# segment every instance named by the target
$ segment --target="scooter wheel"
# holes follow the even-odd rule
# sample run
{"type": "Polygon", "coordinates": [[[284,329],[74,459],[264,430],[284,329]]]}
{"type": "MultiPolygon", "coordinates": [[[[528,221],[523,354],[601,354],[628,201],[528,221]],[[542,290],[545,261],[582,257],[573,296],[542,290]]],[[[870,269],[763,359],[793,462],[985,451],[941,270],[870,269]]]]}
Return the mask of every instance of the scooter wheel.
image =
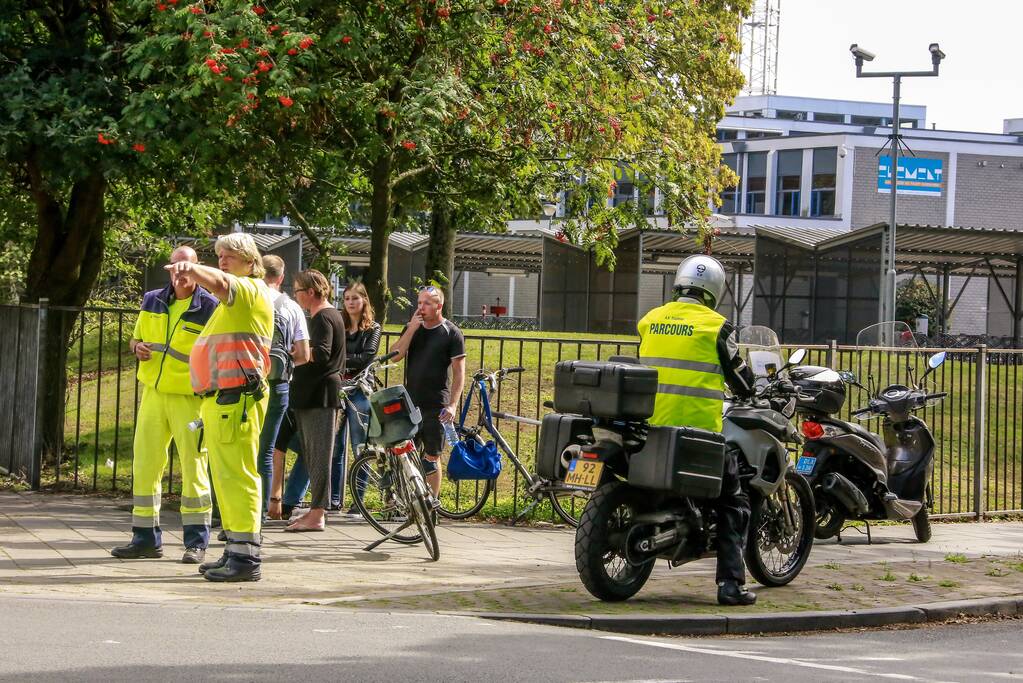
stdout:
{"type": "Polygon", "coordinates": [[[829,502],[824,502],[818,510],[814,535],[817,540],[824,540],[836,536],[841,530],[846,521],[846,517],[837,511],[835,505],[829,502]]]}
{"type": "Polygon", "coordinates": [[[932,531],[928,510],[925,504],[912,519],[912,523],[917,540],[921,543],[926,543],[931,539],[932,531]]]}

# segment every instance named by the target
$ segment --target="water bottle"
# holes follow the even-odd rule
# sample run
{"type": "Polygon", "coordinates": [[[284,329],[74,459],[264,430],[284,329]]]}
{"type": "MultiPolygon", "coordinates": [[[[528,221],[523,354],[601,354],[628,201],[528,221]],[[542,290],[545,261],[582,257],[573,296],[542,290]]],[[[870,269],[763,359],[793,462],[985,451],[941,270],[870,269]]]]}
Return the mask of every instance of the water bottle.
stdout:
{"type": "Polygon", "coordinates": [[[458,437],[453,422],[442,422],[446,442],[449,447],[453,447],[458,441],[458,437]]]}

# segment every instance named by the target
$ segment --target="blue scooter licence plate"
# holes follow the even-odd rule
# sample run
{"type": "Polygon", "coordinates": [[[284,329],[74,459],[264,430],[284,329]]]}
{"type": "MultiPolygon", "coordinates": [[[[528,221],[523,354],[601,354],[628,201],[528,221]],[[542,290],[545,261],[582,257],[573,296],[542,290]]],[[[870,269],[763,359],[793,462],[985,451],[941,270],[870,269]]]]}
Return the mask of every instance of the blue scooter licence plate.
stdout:
{"type": "Polygon", "coordinates": [[[800,456],[797,461],[795,469],[797,473],[809,475],[812,474],[815,467],[817,458],[809,456],[800,456]]]}

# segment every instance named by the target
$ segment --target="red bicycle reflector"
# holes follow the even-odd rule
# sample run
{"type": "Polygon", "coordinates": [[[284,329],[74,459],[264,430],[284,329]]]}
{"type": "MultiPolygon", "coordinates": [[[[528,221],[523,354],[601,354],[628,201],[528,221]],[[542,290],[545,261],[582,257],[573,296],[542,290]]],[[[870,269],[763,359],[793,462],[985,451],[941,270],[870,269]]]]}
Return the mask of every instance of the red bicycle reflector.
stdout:
{"type": "Polygon", "coordinates": [[[801,429],[803,436],[809,439],[818,439],[824,436],[825,431],[821,424],[811,421],[804,421],[801,426],[801,429]]]}
{"type": "Polygon", "coordinates": [[[411,452],[415,450],[415,444],[411,441],[406,441],[400,444],[393,448],[393,452],[398,455],[399,455],[411,452]]]}
{"type": "Polygon", "coordinates": [[[389,415],[396,413],[402,410],[402,403],[399,401],[388,404],[385,404],[382,409],[384,414],[389,415]]]}

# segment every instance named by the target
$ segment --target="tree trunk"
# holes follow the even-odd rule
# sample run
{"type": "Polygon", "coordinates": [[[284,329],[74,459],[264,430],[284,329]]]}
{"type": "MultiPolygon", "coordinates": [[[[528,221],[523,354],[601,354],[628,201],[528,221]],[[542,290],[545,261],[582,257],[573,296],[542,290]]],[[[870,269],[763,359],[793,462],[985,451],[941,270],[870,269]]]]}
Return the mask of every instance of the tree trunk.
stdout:
{"type": "Polygon", "coordinates": [[[453,220],[450,206],[442,199],[435,199],[432,205],[430,235],[426,266],[426,281],[436,280],[444,294],[444,306],[443,313],[445,317],[450,317],[452,305],[451,300],[453,293],[453,279],[455,251],[456,225],[453,220]]]}
{"type": "MultiPolygon", "coordinates": [[[[71,190],[66,211],[42,178],[37,166],[29,162],[29,174],[32,194],[37,210],[37,235],[28,267],[25,300],[32,303],[47,298],[50,306],[81,307],[86,303],[100,272],[104,249],[105,197],[106,181],[102,174],[97,172],[75,183],[71,190]]],[[[63,448],[67,370],[66,365],[69,339],[78,316],[78,311],[52,311],[48,312],[45,333],[44,371],[42,388],[46,410],[43,417],[43,462],[58,462],[63,448]]]]}
{"type": "Polygon", "coordinates": [[[388,286],[388,249],[390,229],[390,216],[392,208],[391,195],[391,180],[392,160],[390,151],[384,151],[374,164],[371,175],[372,193],[370,222],[371,232],[370,262],[364,282],[378,321],[383,325],[387,318],[387,308],[392,296],[388,286]]]}

